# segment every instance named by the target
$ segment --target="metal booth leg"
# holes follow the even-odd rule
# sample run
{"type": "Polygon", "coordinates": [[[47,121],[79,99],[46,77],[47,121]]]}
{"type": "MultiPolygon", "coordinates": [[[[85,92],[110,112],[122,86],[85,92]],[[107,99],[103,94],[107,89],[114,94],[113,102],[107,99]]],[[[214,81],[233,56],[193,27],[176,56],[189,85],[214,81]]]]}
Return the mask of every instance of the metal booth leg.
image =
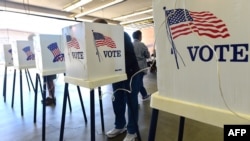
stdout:
{"type": "Polygon", "coordinates": [[[155,109],[152,110],[151,120],[149,133],[148,136],[149,134],[148,141],[154,141],[155,139],[155,137],[157,125],[158,116],[159,110],[155,109]]]}
{"type": "MultiPolygon", "coordinates": [[[[45,140],[45,136],[46,130],[45,132],[46,122],[46,106],[45,102],[43,102],[42,107],[43,107],[42,110],[43,108],[42,119],[43,119],[42,122],[42,140],[44,141],[45,140]]],[[[43,101],[47,100],[46,99],[46,84],[47,80],[44,80],[43,83],[42,97],[43,101]]]]}
{"type": "Polygon", "coordinates": [[[80,88],[78,85],[77,88],[79,96],[82,109],[84,118],[85,119],[85,123],[87,123],[87,119],[85,110],[82,98],[80,88]]]}
{"type": "Polygon", "coordinates": [[[103,105],[102,100],[101,87],[98,87],[99,101],[100,107],[101,121],[102,130],[104,133],[105,127],[104,129],[104,124],[103,111],[103,105]]]}
{"type": "Polygon", "coordinates": [[[91,141],[95,141],[95,102],[94,93],[94,89],[91,89],[90,92],[90,112],[91,126],[91,141]]]}
{"type": "Polygon", "coordinates": [[[67,105],[67,98],[69,94],[68,89],[68,83],[65,83],[64,94],[63,103],[62,114],[61,121],[60,136],[59,141],[63,141],[64,130],[65,122],[66,107],[67,105]]]}
{"type": "Polygon", "coordinates": [[[20,76],[20,96],[21,110],[21,116],[23,116],[23,91],[22,86],[23,88],[22,83],[22,70],[19,70],[20,76]]]}
{"type": "Polygon", "coordinates": [[[27,73],[27,69],[24,69],[27,82],[29,90],[30,92],[30,86],[27,73]]]}
{"type": "Polygon", "coordinates": [[[32,80],[31,77],[29,70],[27,68],[26,72],[27,76],[26,74],[27,80],[28,83],[28,78],[31,83],[33,90],[35,91],[34,85],[32,80]]]}
{"type": "Polygon", "coordinates": [[[34,121],[33,119],[34,123],[36,123],[37,107],[37,97],[38,93],[37,95],[38,88],[39,76],[40,75],[36,74],[35,86],[34,91],[35,94],[34,99],[34,121]]]}
{"type": "Polygon", "coordinates": [[[181,116],[180,119],[179,132],[178,137],[178,141],[182,141],[183,139],[184,127],[185,121],[185,117],[181,116]]]}
{"type": "Polygon", "coordinates": [[[14,69],[13,83],[13,85],[12,89],[13,87],[12,92],[12,101],[11,106],[13,109],[14,103],[14,99],[15,87],[16,73],[16,69],[14,69]]]}
{"type": "Polygon", "coordinates": [[[6,90],[7,76],[7,69],[6,65],[4,71],[4,75],[3,88],[3,92],[4,102],[6,102],[6,90]]]}

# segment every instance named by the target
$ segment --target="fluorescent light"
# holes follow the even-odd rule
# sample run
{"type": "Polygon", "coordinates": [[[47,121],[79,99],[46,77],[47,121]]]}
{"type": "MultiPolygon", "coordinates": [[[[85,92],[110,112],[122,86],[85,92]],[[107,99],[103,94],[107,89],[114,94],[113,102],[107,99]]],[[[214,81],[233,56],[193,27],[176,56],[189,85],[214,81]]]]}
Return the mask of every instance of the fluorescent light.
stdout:
{"type": "Polygon", "coordinates": [[[16,13],[30,15],[37,16],[41,16],[53,18],[59,18],[67,20],[74,20],[74,17],[69,18],[68,16],[60,15],[55,13],[55,14],[46,13],[42,12],[30,11],[32,10],[26,11],[22,9],[17,9],[13,8],[5,7],[0,6],[0,9],[3,11],[0,11],[1,12],[5,12],[16,13]]]}
{"type": "Polygon", "coordinates": [[[72,21],[68,21],[53,19],[49,18],[41,17],[25,14],[8,12],[0,12],[0,17],[1,21],[0,25],[0,29],[9,29],[22,31],[29,32],[41,33],[50,34],[61,34],[62,27],[63,28],[72,25],[76,24],[79,22],[72,21]],[[48,25],[46,24],[49,23],[48,25]],[[48,26],[43,26],[46,25],[48,26]]]}
{"type": "Polygon", "coordinates": [[[101,6],[93,9],[86,12],[81,13],[76,15],[75,17],[77,18],[88,14],[91,13],[92,13],[99,10],[103,9],[116,4],[121,2],[125,0],[116,0],[114,1],[109,3],[101,6]]]}
{"type": "Polygon", "coordinates": [[[130,14],[123,16],[115,18],[112,20],[116,20],[125,19],[126,18],[135,16],[143,14],[148,13],[153,11],[153,9],[149,9],[147,10],[138,12],[131,14],[130,14]]]}
{"type": "Polygon", "coordinates": [[[145,20],[152,19],[154,17],[152,16],[144,18],[128,21],[122,22],[120,24],[122,25],[130,23],[132,23],[145,20]]]}
{"type": "Polygon", "coordinates": [[[86,4],[92,1],[93,0],[81,0],[65,8],[65,9],[63,10],[68,12],[73,10],[86,4]]]}

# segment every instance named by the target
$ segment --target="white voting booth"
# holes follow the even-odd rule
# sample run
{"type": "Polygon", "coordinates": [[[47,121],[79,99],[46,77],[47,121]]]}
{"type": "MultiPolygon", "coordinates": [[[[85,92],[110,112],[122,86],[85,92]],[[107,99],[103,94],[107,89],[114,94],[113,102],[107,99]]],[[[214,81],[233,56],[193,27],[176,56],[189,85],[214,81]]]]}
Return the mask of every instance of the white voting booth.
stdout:
{"type": "MultiPolygon", "coordinates": [[[[101,86],[121,81],[127,79],[125,71],[125,63],[124,40],[124,32],[121,26],[110,25],[106,24],[82,22],[78,24],[67,27],[62,29],[63,41],[65,48],[65,57],[66,75],[64,78],[65,83],[62,115],[60,136],[60,140],[63,140],[65,117],[66,105],[68,94],[68,84],[73,84],[79,86],[85,87],[90,89],[90,107],[91,129],[91,140],[95,141],[95,106],[94,89],[98,87],[99,96],[101,96],[101,86]]],[[[103,118],[102,106],[100,106],[101,112],[102,129],[104,129],[103,118]]],[[[101,97],[100,102],[101,104],[101,97]]]]}
{"type": "Polygon", "coordinates": [[[33,43],[32,41],[16,40],[18,41],[14,41],[12,45],[13,63],[13,64],[15,68],[22,69],[35,68],[35,57],[33,43]]]}
{"type": "Polygon", "coordinates": [[[23,104],[22,100],[23,95],[22,80],[22,70],[24,70],[26,75],[29,89],[30,91],[29,81],[30,79],[30,81],[33,87],[33,83],[29,72],[28,69],[35,68],[35,57],[33,43],[32,41],[21,40],[17,40],[12,43],[12,48],[13,62],[14,70],[13,85],[13,89],[12,94],[13,92],[12,99],[12,105],[14,102],[15,84],[16,74],[16,69],[19,69],[20,73],[19,72],[20,84],[20,90],[21,110],[21,114],[23,117],[23,104]],[[29,79],[28,81],[28,77],[29,79]]]}
{"type": "Polygon", "coordinates": [[[178,2],[166,0],[160,1],[153,1],[155,27],[157,66],[157,76],[158,92],[152,95],[151,103],[151,107],[163,111],[186,117],[219,127],[223,127],[226,124],[250,124],[250,101],[249,103],[250,95],[250,76],[249,53],[250,31],[249,26],[250,22],[249,18],[245,18],[250,11],[249,7],[250,1],[216,0],[205,1],[195,0],[191,0],[184,2],[178,2]]]}
{"type": "Polygon", "coordinates": [[[66,82],[89,88],[95,88],[95,87],[113,83],[126,79],[125,69],[124,50],[124,42],[123,27],[119,26],[110,25],[97,23],[91,23],[83,22],[78,24],[63,28],[62,32],[63,36],[63,41],[65,48],[65,57],[66,71],[65,82],[66,82]]]}
{"type": "Polygon", "coordinates": [[[33,37],[34,48],[36,57],[36,68],[39,74],[40,74],[43,76],[61,73],[64,73],[65,71],[64,51],[64,47],[62,44],[62,36],[60,35],[40,34],[38,34],[33,37]]]}
{"type": "Polygon", "coordinates": [[[11,44],[4,44],[1,46],[0,53],[0,64],[2,64],[7,67],[8,66],[13,66],[13,60],[12,51],[11,44]]]}
{"type": "Polygon", "coordinates": [[[12,66],[13,66],[13,58],[11,44],[2,44],[0,50],[0,65],[4,65],[4,72],[3,87],[3,91],[4,101],[6,101],[6,93],[7,87],[6,89],[7,85],[7,67],[12,66]]]}
{"type": "MultiPolygon", "coordinates": [[[[64,51],[64,47],[62,44],[62,37],[61,35],[43,34],[37,34],[35,35],[31,35],[34,46],[34,49],[36,57],[36,69],[37,73],[36,76],[35,97],[35,110],[36,112],[37,102],[37,97],[38,83],[40,80],[39,74],[41,76],[55,75],[53,74],[65,73],[65,68],[64,51]]],[[[46,114],[45,102],[43,105],[43,116],[42,137],[44,140],[45,136],[45,112],[46,114]]],[[[46,90],[47,92],[46,85],[46,80],[43,79],[43,85],[42,96],[45,101],[46,98],[46,90]]],[[[36,114],[34,111],[34,120],[36,123],[36,114]]]]}

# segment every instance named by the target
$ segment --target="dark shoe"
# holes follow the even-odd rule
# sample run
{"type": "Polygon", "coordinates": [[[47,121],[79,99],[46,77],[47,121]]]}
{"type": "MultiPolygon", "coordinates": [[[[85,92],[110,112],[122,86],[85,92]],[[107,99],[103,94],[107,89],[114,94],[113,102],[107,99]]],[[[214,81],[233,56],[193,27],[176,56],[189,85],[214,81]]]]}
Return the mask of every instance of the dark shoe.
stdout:
{"type": "MultiPolygon", "coordinates": [[[[47,106],[57,105],[56,104],[56,99],[55,98],[47,97],[45,100],[46,107],[47,106]]],[[[45,103],[43,101],[42,99],[42,103],[45,103]]]]}
{"type": "Polygon", "coordinates": [[[150,99],[151,95],[147,95],[143,97],[142,100],[143,101],[151,100],[150,99]]]}

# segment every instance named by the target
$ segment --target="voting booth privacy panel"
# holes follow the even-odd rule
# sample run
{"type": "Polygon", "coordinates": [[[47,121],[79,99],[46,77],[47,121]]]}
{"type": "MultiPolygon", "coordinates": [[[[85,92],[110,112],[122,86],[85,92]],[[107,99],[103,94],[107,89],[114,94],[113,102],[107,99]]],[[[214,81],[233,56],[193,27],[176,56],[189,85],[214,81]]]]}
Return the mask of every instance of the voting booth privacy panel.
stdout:
{"type": "Polygon", "coordinates": [[[3,44],[1,45],[0,54],[0,64],[2,64],[6,66],[13,66],[13,60],[12,51],[11,44],[3,44]]]}
{"type": "Polygon", "coordinates": [[[39,73],[43,75],[44,76],[53,74],[64,73],[65,71],[64,51],[64,47],[62,44],[62,36],[60,35],[40,34],[38,34],[33,37],[34,48],[36,57],[36,67],[39,73]]]}
{"type": "Polygon", "coordinates": [[[163,1],[153,1],[154,14],[157,61],[157,76],[158,92],[152,97],[151,106],[157,109],[194,119],[221,127],[225,124],[250,124],[250,66],[249,62],[250,22],[249,17],[250,11],[249,7],[250,1],[218,0],[200,1],[201,0],[178,1],[161,0],[163,1]]]}
{"type": "Polygon", "coordinates": [[[65,48],[65,55],[66,75],[65,79],[67,83],[68,82],[79,85],[86,84],[86,86],[91,88],[99,85],[108,84],[126,79],[125,69],[124,50],[124,35],[123,28],[120,26],[109,25],[105,24],[83,22],[78,24],[67,27],[62,29],[63,41],[65,48]],[[88,84],[84,82],[93,82],[97,84],[88,84]]]}
{"type": "Polygon", "coordinates": [[[13,64],[15,68],[22,69],[31,68],[35,68],[35,57],[33,43],[32,41],[18,40],[17,41],[13,41],[12,46],[13,64]]]}

